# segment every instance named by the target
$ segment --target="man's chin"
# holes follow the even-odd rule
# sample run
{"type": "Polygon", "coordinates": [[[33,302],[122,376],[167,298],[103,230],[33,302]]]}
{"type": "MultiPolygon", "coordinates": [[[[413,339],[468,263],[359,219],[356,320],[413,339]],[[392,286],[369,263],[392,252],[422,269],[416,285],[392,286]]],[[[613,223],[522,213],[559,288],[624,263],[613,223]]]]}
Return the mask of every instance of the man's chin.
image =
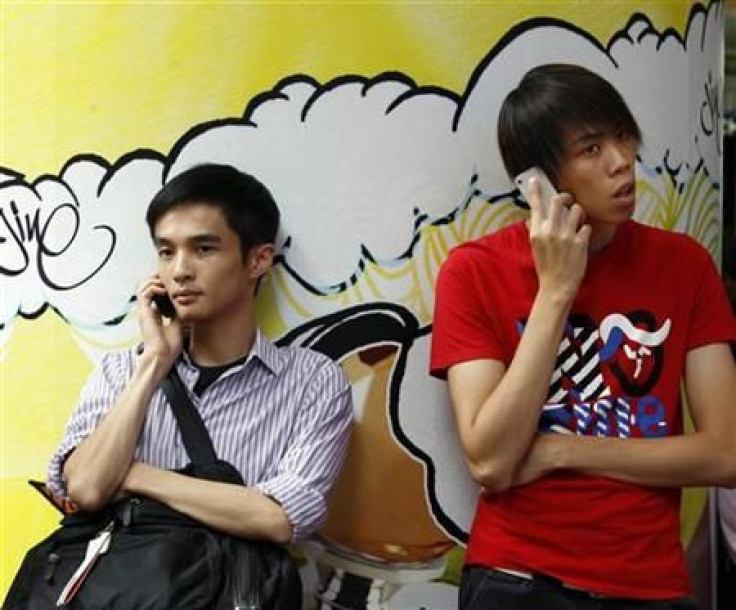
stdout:
{"type": "Polygon", "coordinates": [[[623,224],[632,218],[635,208],[631,207],[630,209],[620,209],[615,211],[615,213],[606,214],[604,218],[595,219],[595,224],[606,225],[615,228],[623,224]]]}
{"type": "Polygon", "coordinates": [[[620,224],[632,218],[634,214],[636,207],[634,202],[629,205],[621,205],[616,208],[615,215],[618,220],[619,224],[620,224]]]}
{"type": "Polygon", "coordinates": [[[207,318],[199,312],[191,310],[186,310],[177,312],[178,318],[180,322],[184,325],[189,325],[194,324],[201,321],[207,318]]]}

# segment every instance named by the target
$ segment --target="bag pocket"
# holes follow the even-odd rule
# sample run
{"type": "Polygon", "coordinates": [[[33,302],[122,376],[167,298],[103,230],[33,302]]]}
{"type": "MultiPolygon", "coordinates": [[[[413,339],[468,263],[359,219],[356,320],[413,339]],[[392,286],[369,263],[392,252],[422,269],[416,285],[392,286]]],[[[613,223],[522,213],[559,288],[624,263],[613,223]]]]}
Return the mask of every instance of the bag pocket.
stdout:
{"type": "Polygon", "coordinates": [[[124,528],[113,535],[109,551],[100,557],[75,599],[74,610],[168,610],[177,609],[208,610],[216,607],[216,599],[222,586],[221,582],[223,570],[219,540],[204,528],[139,526],[130,530],[124,528]]]}
{"type": "Polygon", "coordinates": [[[56,607],[56,601],[62,589],[83,559],[88,541],[101,529],[101,524],[91,524],[86,527],[64,528],[58,529],[28,551],[10,587],[6,598],[2,606],[4,610],[49,610],[56,607]]]}

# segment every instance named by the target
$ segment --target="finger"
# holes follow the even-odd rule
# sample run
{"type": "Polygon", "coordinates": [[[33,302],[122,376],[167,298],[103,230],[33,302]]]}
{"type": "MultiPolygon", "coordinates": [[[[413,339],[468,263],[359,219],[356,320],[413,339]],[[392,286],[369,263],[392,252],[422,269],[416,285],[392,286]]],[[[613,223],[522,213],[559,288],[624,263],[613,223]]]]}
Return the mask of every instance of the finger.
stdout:
{"type": "Polygon", "coordinates": [[[154,275],[149,277],[144,281],[140,284],[138,292],[142,292],[152,287],[157,287],[164,288],[163,281],[156,275],[154,275]]]}
{"type": "Polygon", "coordinates": [[[561,207],[566,208],[570,208],[575,202],[573,196],[569,193],[565,192],[553,195],[551,199],[558,202],[561,207]]]}
{"type": "Polygon", "coordinates": [[[575,235],[578,231],[579,227],[583,224],[584,216],[584,210],[579,204],[573,203],[570,207],[567,214],[564,219],[564,230],[570,235],[575,235]]]}
{"type": "Polygon", "coordinates": [[[149,278],[150,285],[154,287],[154,288],[159,289],[165,291],[165,285],[163,281],[157,273],[149,278]]]}
{"type": "Polygon", "coordinates": [[[157,310],[153,303],[154,297],[166,294],[165,286],[158,276],[150,276],[139,288],[137,295],[138,300],[142,308],[150,310],[157,310]]]}
{"type": "Polygon", "coordinates": [[[592,229],[591,225],[587,224],[583,224],[577,232],[576,238],[581,245],[583,247],[587,249],[589,246],[592,229]]]}
{"type": "Polygon", "coordinates": [[[189,333],[185,333],[185,329],[188,330],[188,326],[184,326],[178,317],[166,318],[165,332],[169,339],[178,342],[189,333]]]}
{"type": "Polygon", "coordinates": [[[549,203],[549,210],[548,217],[550,221],[551,228],[555,230],[564,228],[568,214],[568,208],[573,202],[572,196],[566,193],[562,193],[553,196],[549,203]]]}

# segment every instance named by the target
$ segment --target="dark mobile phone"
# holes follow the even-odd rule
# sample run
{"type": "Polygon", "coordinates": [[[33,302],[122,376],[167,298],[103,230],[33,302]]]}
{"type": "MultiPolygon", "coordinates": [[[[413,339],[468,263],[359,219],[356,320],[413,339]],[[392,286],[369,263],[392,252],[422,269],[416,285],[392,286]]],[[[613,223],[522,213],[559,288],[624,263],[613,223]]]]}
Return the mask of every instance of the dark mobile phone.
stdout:
{"type": "Polygon", "coordinates": [[[158,311],[165,317],[171,319],[175,318],[176,314],[176,311],[172,301],[168,294],[158,294],[153,296],[152,300],[155,304],[158,311]]]}

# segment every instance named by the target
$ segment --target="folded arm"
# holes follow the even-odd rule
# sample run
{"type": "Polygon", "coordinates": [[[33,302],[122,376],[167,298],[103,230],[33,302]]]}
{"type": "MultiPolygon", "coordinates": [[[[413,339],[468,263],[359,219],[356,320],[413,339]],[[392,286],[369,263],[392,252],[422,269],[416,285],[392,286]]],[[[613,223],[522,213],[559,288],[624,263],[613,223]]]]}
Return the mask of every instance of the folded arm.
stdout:
{"type": "Polygon", "coordinates": [[[117,492],[130,467],[140,432],[147,413],[147,407],[157,383],[156,367],[151,360],[138,361],[130,382],[100,423],[69,455],[64,464],[63,473],[69,497],[80,507],[86,510],[96,510],[103,507],[117,492]]]}
{"type": "Polygon", "coordinates": [[[325,515],[328,493],[339,472],[346,452],[352,420],[352,410],[350,389],[338,367],[332,365],[320,371],[293,424],[292,437],[288,450],[282,456],[276,456],[271,476],[251,487],[198,479],[138,462],[133,464],[121,487],[121,493],[151,497],[213,528],[237,536],[283,543],[305,537],[321,523],[325,515]]]}
{"type": "Polygon", "coordinates": [[[276,501],[249,487],[200,479],[161,469],[136,461],[129,470],[121,489],[125,493],[151,497],[215,529],[240,537],[268,540],[284,544],[292,538],[292,528],[284,510],[276,501]]]}
{"type": "Polygon", "coordinates": [[[642,485],[672,487],[717,485],[727,487],[736,487],[736,371],[730,349],[726,344],[711,344],[692,350],[687,355],[685,377],[687,400],[694,426],[694,432],[673,437],[632,439],[604,438],[558,434],[539,434],[516,475],[515,484],[527,483],[555,469],[570,469],[642,485]]]}
{"type": "MultiPolygon", "coordinates": [[[[164,290],[158,276],[153,276],[139,289],[138,298],[140,305],[139,316],[144,347],[143,352],[134,363],[130,379],[120,382],[121,371],[109,372],[114,379],[106,379],[106,371],[98,371],[98,376],[93,379],[89,394],[74,417],[80,417],[86,410],[95,411],[94,422],[88,421],[94,428],[85,431],[85,437],[71,452],[63,463],[63,475],[68,496],[81,508],[87,510],[99,510],[116,494],[130,467],[141,430],[146,418],[150,401],[160,381],[166,374],[182,350],[182,329],[177,321],[164,325],[161,315],[151,306],[152,297],[164,290]]],[[[76,423],[73,416],[72,427],[76,423]]]]}
{"type": "Polygon", "coordinates": [[[537,430],[541,409],[548,392],[550,378],[554,367],[556,353],[567,312],[567,305],[540,297],[536,301],[513,359],[509,367],[496,360],[476,360],[453,365],[447,373],[451,400],[465,457],[473,477],[484,486],[493,491],[503,491],[512,483],[514,474],[528,450],[537,430]]]}

